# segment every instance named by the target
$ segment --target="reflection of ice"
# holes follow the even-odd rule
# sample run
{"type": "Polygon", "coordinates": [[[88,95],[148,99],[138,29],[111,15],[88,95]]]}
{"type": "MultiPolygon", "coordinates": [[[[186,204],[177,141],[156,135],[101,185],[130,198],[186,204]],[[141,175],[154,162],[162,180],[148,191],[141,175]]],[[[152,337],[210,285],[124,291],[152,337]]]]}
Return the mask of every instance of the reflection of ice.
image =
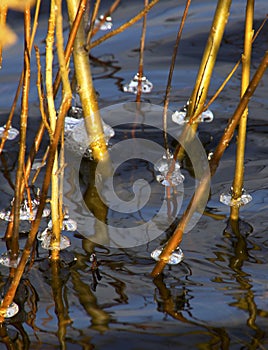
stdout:
{"type": "Polygon", "coordinates": [[[252,200],[252,196],[249,194],[244,190],[243,191],[241,197],[240,197],[236,199],[232,198],[232,189],[227,193],[222,193],[220,196],[220,202],[228,206],[239,207],[243,206],[247,204],[252,200]]]}
{"type": "Polygon", "coordinates": [[[157,172],[160,172],[160,174],[156,175],[156,180],[163,185],[168,187],[171,186],[176,186],[181,184],[184,180],[184,175],[181,174],[180,167],[178,161],[173,162],[173,155],[169,152],[168,152],[163,155],[161,159],[156,162],[154,166],[154,170],[157,172]],[[172,167],[170,166],[174,166],[174,170],[168,175],[169,169],[172,167]]]}
{"type": "MultiPolygon", "coordinates": [[[[187,121],[186,119],[188,104],[187,105],[183,107],[180,111],[175,111],[172,115],[172,121],[177,124],[182,125],[186,123],[187,121]]],[[[204,122],[208,123],[213,121],[214,117],[213,113],[208,108],[206,111],[202,112],[197,121],[200,122],[204,122]]]]}
{"type": "MultiPolygon", "coordinates": [[[[4,315],[5,318],[11,318],[16,315],[19,311],[19,306],[14,302],[12,302],[7,308],[4,315]]],[[[2,305],[2,300],[1,303],[2,305]]]]}
{"type": "MultiPolygon", "coordinates": [[[[8,131],[7,139],[9,140],[13,140],[18,136],[19,132],[16,128],[10,127],[8,131]]],[[[4,126],[0,127],[0,137],[3,137],[4,133],[6,129],[6,128],[5,124],[4,126]]]]}
{"type": "MultiPolygon", "coordinates": [[[[21,204],[20,211],[20,220],[25,220],[32,221],[35,219],[39,203],[39,199],[35,199],[31,200],[31,206],[29,203],[27,199],[24,199],[21,204]]],[[[0,212],[0,219],[7,221],[12,221],[11,213],[11,209],[9,208],[7,209],[2,209],[0,212]]],[[[42,217],[48,217],[50,213],[50,209],[48,208],[44,208],[43,212],[42,217]]],[[[12,204],[14,198],[11,203],[12,204]]]]}
{"type": "MultiPolygon", "coordinates": [[[[112,21],[112,17],[110,16],[106,16],[106,17],[103,23],[101,24],[100,29],[101,30],[106,31],[111,29],[113,25],[112,21]]],[[[98,19],[95,22],[96,26],[98,26],[103,20],[105,16],[104,15],[100,15],[98,19]]]]}
{"type": "MultiPolygon", "coordinates": [[[[139,74],[138,72],[130,82],[129,84],[125,84],[123,87],[123,91],[132,93],[137,94],[139,81],[139,74]]],[[[144,75],[141,79],[141,91],[144,93],[149,93],[152,91],[153,85],[144,75]]]]}
{"type": "Polygon", "coordinates": [[[2,253],[0,257],[0,264],[4,266],[12,268],[16,268],[18,265],[20,261],[21,257],[21,253],[19,251],[19,253],[16,257],[12,256],[10,249],[9,251],[2,253]]]}
{"type": "MultiPolygon", "coordinates": [[[[167,263],[167,264],[174,265],[179,264],[183,259],[184,255],[180,247],[177,247],[175,251],[171,254],[167,263]]],[[[151,256],[154,260],[159,261],[161,252],[162,254],[163,249],[164,248],[160,247],[156,249],[151,253],[151,256]]]]}
{"type": "Polygon", "coordinates": [[[52,232],[48,227],[41,233],[39,232],[36,238],[42,242],[41,245],[43,249],[51,250],[54,249],[62,250],[68,248],[71,244],[69,238],[63,235],[61,235],[60,240],[60,245],[59,247],[54,244],[52,237],[52,232]]]}

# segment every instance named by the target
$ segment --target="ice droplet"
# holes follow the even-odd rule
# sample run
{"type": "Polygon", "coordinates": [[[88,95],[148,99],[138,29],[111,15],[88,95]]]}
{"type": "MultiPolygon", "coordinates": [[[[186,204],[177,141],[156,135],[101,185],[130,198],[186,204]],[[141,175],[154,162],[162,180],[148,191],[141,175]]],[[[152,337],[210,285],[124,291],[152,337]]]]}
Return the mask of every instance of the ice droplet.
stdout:
{"type": "MultiPolygon", "coordinates": [[[[9,140],[13,140],[18,136],[19,132],[16,128],[14,128],[11,126],[8,131],[7,139],[9,140]]],[[[6,126],[5,125],[1,127],[0,128],[0,137],[3,137],[5,130],[6,130],[6,126]]]]}
{"type": "Polygon", "coordinates": [[[17,256],[13,257],[11,256],[11,252],[10,250],[1,254],[0,259],[0,264],[7,267],[12,268],[16,268],[18,265],[20,261],[21,257],[21,252],[19,252],[17,256]]]}
{"type": "MultiPolygon", "coordinates": [[[[138,90],[138,86],[140,78],[139,77],[139,73],[137,73],[129,83],[130,84],[125,84],[123,87],[123,91],[132,93],[137,94],[138,90]]],[[[141,87],[142,93],[149,93],[151,92],[153,88],[153,84],[144,76],[142,76],[141,81],[141,87]]]]}
{"type": "Polygon", "coordinates": [[[238,207],[238,208],[247,204],[252,200],[252,196],[249,194],[243,189],[242,195],[238,198],[237,199],[233,198],[232,197],[232,189],[227,193],[222,193],[220,196],[220,202],[228,206],[233,207],[238,207]]]}
{"type": "MultiPolygon", "coordinates": [[[[100,29],[101,30],[105,31],[110,30],[111,30],[111,29],[113,25],[112,21],[112,17],[110,16],[106,16],[105,21],[101,24],[100,29]]],[[[98,19],[95,21],[95,25],[98,26],[104,18],[105,17],[104,15],[100,15],[98,19]]]]}
{"type": "Polygon", "coordinates": [[[42,242],[41,245],[43,249],[51,250],[54,249],[62,250],[68,248],[71,244],[71,243],[68,237],[61,235],[60,240],[60,246],[58,247],[53,244],[52,239],[52,233],[50,229],[48,228],[47,228],[41,233],[39,232],[37,236],[37,240],[38,239],[42,242]]]}
{"type": "MultiPolygon", "coordinates": [[[[182,125],[186,123],[187,121],[186,117],[187,113],[188,104],[187,104],[179,111],[175,111],[172,115],[172,121],[177,124],[182,125]]],[[[204,122],[209,123],[213,121],[214,117],[214,116],[211,110],[208,109],[201,113],[201,114],[198,118],[197,122],[204,122]]]]}
{"type": "MultiPolygon", "coordinates": [[[[180,247],[177,247],[175,251],[171,254],[167,263],[167,264],[174,265],[178,264],[183,260],[184,256],[183,252],[180,247]]],[[[156,249],[151,253],[151,256],[154,260],[159,261],[160,259],[160,254],[162,253],[163,249],[164,248],[160,247],[156,249]]]]}
{"type": "MultiPolygon", "coordinates": [[[[82,107],[72,107],[69,111],[67,116],[65,118],[65,125],[64,129],[65,135],[65,145],[75,153],[79,154],[83,153],[89,154],[89,158],[91,151],[88,146],[91,142],[87,133],[83,116],[82,107]],[[76,115],[80,117],[76,119],[76,115]]],[[[109,125],[102,120],[101,119],[105,140],[108,146],[109,141],[115,134],[114,129],[109,125]]]]}
{"type": "MultiPolygon", "coordinates": [[[[11,318],[16,315],[19,311],[19,306],[14,302],[13,302],[7,307],[4,317],[7,318],[11,318]]],[[[1,303],[2,305],[2,300],[1,303]]]]}
{"type": "Polygon", "coordinates": [[[156,180],[164,186],[168,187],[171,186],[176,186],[181,184],[185,180],[184,175],[181,174],[179,162],[177,160],[173,165],[173,155],[169,152],[171,151],[168,151],[155,163],[154,168],[155,171],[161,173],[156,175],[156,180]],[[169,170],[171,166],[175,166],[173,172],[168,175],[169,170]]]}

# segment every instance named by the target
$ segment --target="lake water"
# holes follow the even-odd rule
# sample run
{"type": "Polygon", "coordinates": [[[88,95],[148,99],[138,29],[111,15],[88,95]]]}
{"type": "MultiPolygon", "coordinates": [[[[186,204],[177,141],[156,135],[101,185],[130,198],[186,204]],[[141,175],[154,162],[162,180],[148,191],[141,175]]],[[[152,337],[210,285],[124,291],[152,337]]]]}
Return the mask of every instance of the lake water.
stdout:
{"type": "MultiPolygon", "coordinates": [[[[219,201],[220,194],[230,189],[234,172],[235,158],[235,139],[231,142],[211,183],[211,192],[204,214],[192,229],[184,235],[182,245],[184,259],[181,264],[166,267],[162,275],[153,280],[150,274],[156,264],[149,254],[170,236],[170,230],[142,245],[129,248],[95,244],[90,238],[96,236],[103,228],[93,224],[82,232],[65,232],[71,243],[58,279],[49,266],[47,252],[39,246],[36,261],[21,283],[16,299],[21,309],[15,317],[8,319],[1,332],[0,349],[223,349],[268,349],[268,242],[267,233],[268,185],[267,139],[268,127],[267,72],[250,102],[245,167],[245,188],[254,199],[240,211],[240,232],[234,234],[228,224],[230,208],[219,201]],[[99,265],[99,273],[92,274],[90,256],[95,251],[99,265]],[[65,262],[75,256],[77,260],[71,267],[65,262]]],[[[122,87],[132,79],[138,68],[141,21],[92,50],[92,71],[100,108],[105,111],[115,104],[127,104],[135,101],[135,95],[123,92],[122,87]]],[[[185,1],[168,0],[159,2],[148,14],[144,64],[144,74],[154,85],[151,93],[142,96],[144,102],[154,106],[162,106],[173,49],[185,1]]],[[[182,108],[191,94],[217,2],[193,0],[191,5],[179,48],[173,79],[169,108],[173,111],[182,108]]],[[[158,212],[158,199],[162,202],[165,195],[163,187],[154,181],[153,170],[144,159],[123,163],[114,180],[115,187],[123,200],[132,200],[132,182],[143,177],[156,192],[146,207],[134,215],[115,215],[100,204],[90,181],[95,164],[86,159],[82,161],[79,176],[81,193],[85,194],[88,187],[88,207],[107,224],[129,228],[141,221],[148,220],[158,212]]],[[[243,28],[245,1],[233,0],[230,16],[219,53],[209,92],[210,98],[240,57],[243,46],[243,28]]],[[[2,69],[0,73],[0,120],[3,125],[7,119],[22,68],[23,16],[17,13],[12,15],[10,20],[19,38],[17,44],[4,52],[2,69]]],[[[240,68],[211,108],[214,115],[214,122],[200,124],[198,136],[207,152],[214,150],[230,117],[238,104],[241,72],[240,68]]],[[[15,172],[18,153],[18,139],[6,143],[0,166],[0,209],[8,207],[13,195],[11,183],[15,181],[15,172]]],[[[135,121],[129,124],[103,118],[114,127],[115,135],[111,140],[110,149],[118,142],[138,136],[157,142],[162,141],[162,132],[153,128],[144,128],[135,121]]],[[[36,68],[33,63],[28,130],[28,147],[40,121],[38,100],[35,86],[36,68]]],[[[136,14],[142,7],[143,1],[123,1],[112,17],[114,29],[136,14]]],[[[267,24],[253,45],[252,68],[254,72],[267,48],[267,24]]],[[[181,166],[185,179],[185,197],[178,215],[180,216],[195,186],[190,164],[181,166]]],[[[44,55],[48,9],[43,7],[36,43],[44,55]]],[[[256,30],[267,13],[267,1],[255,0],[255,26],[256,30]]],[[[8,268],[0,267],[0,287],[4,290],[9,272],[8,268]]],[[[66,200],[77,205],[78,197],[66,194],[66,200]]],[[[19,108],[12,125],[19,127],[19,108]]],[[[1,220],[0,225],[3,238],[7,223],[1,220]]],[[[111,2],[106,0],[100,10],[105,12],[111,2]]],[[[3,240],[0,246],[0,254],[7,250],[3,240]]],[[[22,248],[26,239],[22,234],[20,242],[22,248]]],[[[45,148],[45,141],[41,148],[40,156],[45,148]]],[[[65,15],[65,27],[69,23],[65,15]]],[[[152,122],[156,129],[158,122],[152,122]]],[[[25,223],[24,230],[30,229],[25,223]]],[[[174,140],[170,140],[173,149],[174,140]]]]}

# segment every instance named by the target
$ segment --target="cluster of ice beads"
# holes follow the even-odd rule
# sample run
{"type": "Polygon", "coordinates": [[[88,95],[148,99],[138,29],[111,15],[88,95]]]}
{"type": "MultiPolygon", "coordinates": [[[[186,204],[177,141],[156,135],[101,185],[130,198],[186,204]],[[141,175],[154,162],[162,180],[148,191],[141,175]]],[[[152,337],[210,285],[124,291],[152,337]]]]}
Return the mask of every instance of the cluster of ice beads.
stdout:
{"type": "MultiPolygon", "coordinates": [[[[27,199],[24,199],[21,204],[20,211],[20,220],[32,221],[35,219],[39,203],[39,199],[35,198],[31,200],[30,204],[27,199]]],[[[6,209],[2,209],[0,212],[0,219],[7,221],[12,221],[11,209],[10,207],[6,209]]],[[[42,217],[48,217],[50,213],[50,209],[48,208],[44,208],[43,212],[42,217]]],[[[11,202],[11,206],[14,200],[14,198],[11,202]]]]}
{"type": "Polygon", "coordinates": [[[1,254],[0,259],[0,264],[7,267],[12,268],[16,268],[18,265],[20,261],[21,257],[21,252],[19,252],[16,256],[12,256],[12,252],[9,250],[1,254]]]}
{"type": "Polygon", "coordinates": [[[142,93],[149,93],[151,92],[153,88],[153,84],[144,76],[143,75],[141,79],[139,77],[139,73],[137,73],[129,83],[124,85],[123,87],[123,91],[126,92],[137,94],[138,90],[139,79],[140,80],[141,80],[141,89],[142,93]]]}
{"type": "Polygon", "coordinates": [[[252,200],[252,196],[249,194],[243,189],[242,191],[242,195],[238,198],[233,198],[233,192],[232,187],[228,193],[222,193],[220,196],[220,202],[221,202],[226,205],[232,207],[236,207],[238,208],[247,204],[252,200]]]}
{"type": "MultiPolygon", "coordinates": [[[[19,131],[16,128],[10,127],[7,134],[7,139],[9,140],[13,140],[19,135],[19,131]]],[[[0,138],[2,138],[3,137],[6,130],[6,126],[5,125],[0,127],[0,138]]]]}
{"type": "MultiPolygon", "coordinates": [[[[177,247],[175,251],[173,251],[168,260],[167,264],[171,265],[175,265],[180,263],[183,260],[184,256],[183,252],[180,247],[177,247]]],[[[156,249],[151,253],[151,257],[155,260],[158,261],[160,260],[160,256],[164,248],[162,247],[160,247],[156,249]]]]}
{"type": "Polygon", "coordinates": [[[174,161],[173,156],[168,150],[167,152],[165,152],[161,159],[160,159],[156,162],[154,166],[154,170],[158,173],[156,176],[156,180],[164,186],[177,186],[184,182],[185,178],[183,174],[181,174],[180,166],[178,161],[174,161]],[[170,168],[174,168],[170,173],[169,175],[170,168]]]}
{"type": "MultiPolygon", "coordinates": [[[[182,125],[186,123],[187,121],[186,117],[187,113],[188,104],[178,111],[175,111],[172,115],[172,121],[177,124],[182,125]]],[[[204,122],[209,123],[213,121],[214,117],[214,116],[211,110],[207,109],[207,110],[201,113],[197,120],[197,122],[204,122]]]]}
{"type": "Polygon", "coordinates": [[[56,249],[61,250],[68,248],[71,244],[69,238],[63,235],[61,235],[60,240],[60,245],[58,246],[54,244],[53,240],[52,231],[47,227],[43,232],[39,232],[37,236],[37,239],[41,241],[41,245],[43,249],[50,250],[56,249]]]}
{"type": "Polygon", "coordinates": [[[104,31],[111,30],[111,29],[113,25],[112,21],[112,17],[111,16],[107,16],[105,17],[104,15],[100,15],[96,21],[95,22],[96,27],[98,27],[100,24],[100,30],[104,31]]]}

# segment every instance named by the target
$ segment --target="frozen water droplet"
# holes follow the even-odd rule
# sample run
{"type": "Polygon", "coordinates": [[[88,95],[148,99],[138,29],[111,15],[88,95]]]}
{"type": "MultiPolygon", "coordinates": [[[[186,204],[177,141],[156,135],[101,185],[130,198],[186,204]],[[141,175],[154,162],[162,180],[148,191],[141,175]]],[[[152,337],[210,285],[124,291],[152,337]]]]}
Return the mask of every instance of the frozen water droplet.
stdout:
{"type": "Polygon", "coordinates": [[[181,184],[184,180],[184,176],[181,174],[179,162],[177,161],[173,162],[173,156],[168,150],[162,157],[162,158],[157,161],[154,166],[154,170],[157,172],[160,172],[160,174],[156,175],[156,180],[164,186],[176,186],[181,184]],[[174,167],[174,168],[173,172],[168,175],[170,167],[174,167]]]}
{"type": "Polygon", "coordinates": [[[31,168],[32,170],[36,170],[42,168],[44,165],[45,167],[46,162],[44,162],[43,164],[42,159],[35,159],[33,163],[31,168]]]}
{"type": "MultiPolygon", "coordinates": [[[[82,118],[77,119],[77,118],[70,116],[65,116],[65,128],[64,130],[66,139],[65,140],[66,147],[70,149],[75,153],[79,155],[83,154],[87,157],[91,158],[91,150],[87,147],[91,142],[87,133],[83,116],[82,109],[79,107],[72,107],[77,110],[81,110],[81,114],[82,118]]],[[[108,146],[109,141],[115,134],[114,129],[109,125],[102,120],[103,131],[106,143],[108,146]]]]}
{"type": "MultiPolygon", "coordinates": [[[[180,125],[182,125],[186,123],[187,121],[186,117],[187,113],[188,103],[179,111],[175,111],[172,115],[172,121],[177,124],[180,125]]],[[[213,121],[214,117],[214,116],[211,110],[207,109],[206,111],[202,112],[200,116],[198,118],[198,122],[204,122],[208,123],[213,121]]]]}
{"type": "Polygon", "coordinates": [[[220,196],[220,202],[228,206],[238,207],[238,208],[247,204],[252,200],[252,196],[249,194],[244,190],[243,191],[242,196],[236,199],[232,198],[232,190],[227,193],[222,193],[220,196]]]}
{"type": "Polygon", "coordinates": [[[79,119],[72,117],[67,116],[65,117],[64,132],[67,133],[71,131],[73,131],[74,128],[81,123],[81,119],[79,119]]]}
{"type": "Polygon", "coordinates": [[[10,218],[11,213],[9,209],[2,209],[0,212],[0,219],[10,222],[8,221],[11,221],[11,216],[10,218]]]}
{"type": "Polygon", "coordinates": [[[4,266],[12,268],[16,268],[18,265],[20,261],[21,257],[21,252],[19,252],[17,256],[13,257],[11,257],[11,251],[7,251],[7,252],[2,253],[0,257],[0,264],[4,266]]]}
{"type": "MultiPolygon", "coordinates": [[[[167,264],[174,265],[179,264],[183,259],[184,255],[180,247],[177,247],[175,251],[171,254],[167,263],[167,264]]],[[[151,256],[154,260],[159,261],[160,259],[160,254],[162,253],[163,249],[164,248],[160,247],[156,249],[151,253],[151,256]]]]}
{"type": "Polygon", "coordinates": [[[77,229],[77,222],[75,220],[68,218],[69,219],[64,219],[63,222],[63,229],[67,231],[76,231],[77,229]]]}
{"type": "MultiPolygon", "coordinates": [[[[19,132],[16,128],[10,127],[8,131],[8,134],[7,139],[10,140],[14,140],[19,134],[19,132]]],[[[0,126],[0,137],[3,137],[4,133],[6,129],[5,125],[4,127],[3,125],[1,128],[0,126]]]]}
{"type": "Polygon", "coordinates": [[[213,121],[214,117],[214,116],[211,110],[208,109],[202,113],[200,118],[202,119],[199,121],[209,123],[213,121]]]}
{"type": "MultiPolygon", "coordinates": [[[[105,19],[105,21],[101,24],[100,29],[101,30],[105,31],[110,30],[111,30],[111,29],[113,25],[112,21],[112,17],[111,16],[107,16],[105,19]]],[[[104,15],[100,15],[98,19],[95,21],[95,25],[98,26],[104,18],[104,15]]]]}
{"type": "Polygon", "coordinates": [[[182,125],[186,123],[185,116],[186,118],[186,112],[179,111],[175,111],[172,115],[172,121],[175,123],[179,125],[182,125]]]}
{"type": "MultiPolygon", "coordinates": [[[[125,84],[123,87],[123,91],[132,93],[137,94],[139,81],[139,74],[138,72],[130,82],[129,84],[125,84]]],[[[141,89],[143,93],[149,93],[151,92],[153,88],[153,85],[144,75],[141,79],[141,89]]]]}
{"type": "Polygon", "coordinates": [[[52,241],[52,237],[51,230],[47,228],[40,234],[38,232],[38,234],[37,238],[42,242],[41,245],[43,249],[51,250],[54,249],[62,250],[68,248],[71,244],[69,238],[63,235],[61,235],[60,240],[60,246],[58,247],[55,246],[52,241]]]}
{"type": "MultiPolygon", "coordinates": [[[[7,318],[11,318],[15,316],[19,311],[19,306],[14,302],[13,302],[7,307],[4,317],[7,318]]],[[[1,303],[2,305],[2,300],[1,303]]]]}

